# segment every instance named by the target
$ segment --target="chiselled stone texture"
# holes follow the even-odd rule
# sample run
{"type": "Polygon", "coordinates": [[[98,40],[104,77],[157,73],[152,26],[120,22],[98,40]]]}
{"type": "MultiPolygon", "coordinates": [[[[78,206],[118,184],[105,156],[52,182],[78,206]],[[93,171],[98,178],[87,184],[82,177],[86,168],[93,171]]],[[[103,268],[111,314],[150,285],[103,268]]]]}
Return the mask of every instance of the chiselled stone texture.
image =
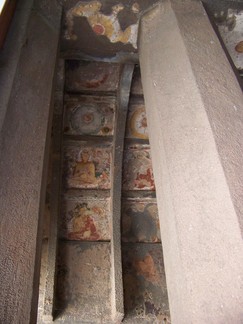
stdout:
{"type": "Polygon", "coordinates": [[[204,323],[242,323],[243,313],[242,275],[243,255],[243,248],[239,222],[242,218],[243,148],[243,109],[242,92],[203,7],[199,1],[187,0],[167,0],[143,18],[141,27],[140,50],[140,63],[144,94],[149,129],[154,129],[150,134],[151,150],[155,179],[166,275],[172,324],[204,323]]]}
{"type": "Polygon", "coordinates": [[[7,111],[8,107],[8,103],[10,96],[18,63],[19,57],[21,52],[22,46],[25,41],[26,34],[26,30],[31,11],[31,7],[34,0],[24,0],[18,3],[16,7],[16,13],[13,17],[3,48],[1,48],[0,57],[0,117],[0,129],[1,131],[4,121],[5,115],[7,111]]]}
{"type": "Polygon", "coordinates": [[[56,316],[57,321],[69,323],[109,323],[111,314],[110,305],[110,243],[61,242],[59,245],[59,251],[57,271],[57,293],[56,316]]]}
{"type": "MultiPolygon", "coordinates": [[[[51,27],[46,23],[45,18],[39,15],[37,11],[31,11],[25,36],[25,40],[21,45],[21,50],[7,110],[1,131],[0,146],[1,157],[0,172],[1,183],[0,196],[1,211],[0,216],[0,234],[1,238],[0,249],[0,322],[5,323],[34,323],[36,319],[37,307],[42,225],[42,216],[44,208],[44,190],[45,186],[48,139],[50,135],[50,129],[48,122],[52,114],[51,98],[59,36],[59,25],[57,29],[51,27]]],[[[59,5],[55,2],[56,9],[55,14],[60,25],[61,11],[59,5]]]]}
{"type": "Polygon", "coordinates": [[[42,243],[41,262],[40,278],[39,287],[38,307],[38,311],[37,322],[38,324],[42,324],[43,323],[42,319],[43,317],[44,309],[45,301],[44,303],[45,293],[46,283],[48,267],[48,239],[43,237],[42,243]]]}

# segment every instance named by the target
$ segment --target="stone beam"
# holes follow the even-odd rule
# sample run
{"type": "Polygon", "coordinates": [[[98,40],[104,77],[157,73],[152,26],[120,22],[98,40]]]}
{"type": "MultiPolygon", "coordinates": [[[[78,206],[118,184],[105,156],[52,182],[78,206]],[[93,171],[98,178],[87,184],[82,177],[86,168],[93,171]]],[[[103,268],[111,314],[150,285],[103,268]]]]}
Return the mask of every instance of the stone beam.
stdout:
{"type": "Polygon", "coordinates": [[[112,318],[115,323],[120,323],[124,316],[123,284],[122,279],[122,269],[121,246],[121,218],[122,208],[121,204],[122,186],[122,165],[124,149],[124,141],[128,108],[131,84],[134,68],[134,64],[125,64],[123,68],[120,81],[120,86],[118,96],[118,101],[116,118],[115,123],[115,131],[113,151],[112,178],[111,201],[112,223],[111,255],[111,294],[112,318]]]}
{"type": "Polygon", "coordinates": [[[24,45],[25,39],[26,27],[28,22],[32,4],[33,0],[23,0],[22,2],[17,4],[16,10],[5,40],[4,45],[0,53],[0,108],[0,130],[1,130],[4,120],[13,83],[20,54],[23,43],[24,45]]]}
{"type": "Polygon", "coordinates": [[[241,289],[243,282],[243,246],[239,224],[242,220],[243,206],[243,140],[243,101],[241,89],[200,2],[191,0],[166,0],[142,18],[139,45],[139,52],[141,71],[148,121],[153,166],[155,179],[165,266],[172,323],[241,323],[243,316],[243,294],[241,289]]]}
{"type": "Polygon", "coordinates": [[[55,0],[48,6],[45,1],[34,1],[34,6],[31,10],[25,36],[25,40],[21,49],[15,76],[0,135],[0,153],[1,157],[0,168],[0,283],[0,318],[2,323],[36,323],[39,278],[41,239],[42,234],[41,219],[45,196],[46,163],[48,146],[48,137],[50,137],[52,110],[51,100],[59,36],[61,13],[60,7],[55,0]]]}

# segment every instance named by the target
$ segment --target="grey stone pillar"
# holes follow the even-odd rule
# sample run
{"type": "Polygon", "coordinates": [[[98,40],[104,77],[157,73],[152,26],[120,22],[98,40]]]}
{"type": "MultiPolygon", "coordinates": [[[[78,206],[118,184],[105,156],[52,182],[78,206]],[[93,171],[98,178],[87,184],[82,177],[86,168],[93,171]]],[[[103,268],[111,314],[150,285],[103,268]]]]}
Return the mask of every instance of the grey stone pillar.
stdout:
{"type": "Polygon", "coordinates": [[[243,99],[241,90],[205,12],[200,2],[191,0],[172,0],[163,2],[155,9],[142,18],[141,24],[139,50],[142,77],[148,121],[152,158],[157,194],[166,274],[171,315],[173,324],[204,323],[242,323],[243,317],[243,246],[239,222],[242,224],[243,200],[243,99]]]}
{"type": "Polygon", "coordinates": [[[0,135],[0,282],[0,323],[19,324],[35,323],[36,319],[38,293],[41,233],[41,217],[45,194],[45,178],[46,172],[45,161],[47,156],[48,143],[47,139],[50,135],[51,118],[52,114],[51,105],[52,90],[54,77],[60,27],[61,9],[56,1],[34,1],[27,26],[25,38],[20,52],[18,64],[5,116],[0,135]]]}

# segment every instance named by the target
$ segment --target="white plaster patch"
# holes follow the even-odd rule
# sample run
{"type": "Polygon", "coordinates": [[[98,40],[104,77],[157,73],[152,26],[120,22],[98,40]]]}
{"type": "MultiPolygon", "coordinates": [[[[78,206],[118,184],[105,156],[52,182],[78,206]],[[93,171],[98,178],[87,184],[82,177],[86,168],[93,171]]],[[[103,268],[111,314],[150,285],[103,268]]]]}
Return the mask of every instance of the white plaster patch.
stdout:
{"type": "Polygon", "coordinates": [[[235,48],[239,42],[243,42],[243,11],[239,11],[241,12],[236,12],[234,13],[235,17],[235,27],[231,30],[230,31],[226,25],[218,25],[218,28],[221,36],[230,55],[237,69],[243,70],[243,53],[241,53],[237,52],[235,48]]]}

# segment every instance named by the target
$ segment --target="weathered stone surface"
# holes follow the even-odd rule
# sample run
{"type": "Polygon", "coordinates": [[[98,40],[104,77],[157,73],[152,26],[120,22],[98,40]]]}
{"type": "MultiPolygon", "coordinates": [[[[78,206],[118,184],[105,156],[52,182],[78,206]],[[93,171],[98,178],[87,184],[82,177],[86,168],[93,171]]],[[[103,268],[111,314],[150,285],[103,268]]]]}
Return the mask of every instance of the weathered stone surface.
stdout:
{"type": "Polygon", "coordinates": [[[167,283],[172,323],[241,323],[243,316],[242,306],[243,301],[242,284],[243,247],[237,212],[240,218],[242,208],[243,120],[242,92],[230,66],[200,2],[187,0],[183,1],[172,0],[164,2],[155,10],[143,18],[140,42],[140,58],[143,87],[149,128],[154,130],[150,133],[150,141],[161,229],[167,283]]]}
{"type": "Polygon", "coordinates": [[[38,313],[37,322],[38,324],[42,324],[43,322],[44,303],[45,291],[46,284],[46,280],[48,265],[48,239],[43,239],[42,244],[41,263],[40,277],[39,288],[38,308],[38,313]]]}
{"type": "MultiPolygon", "coordinates": [[[[56,265],[58,236],[58,221],[60,210],[61,196],[60,198],[62,167],[61,163],[62,159],[62,144],[63,114],[63,100],[64,78],[64,60],[59,59],[57,63],[56,74],[56,87],[54,95],[54,109],[52,123],[51,150],[49,160],[51,167],[50,187],[49,194],[50,222],[49,223],[47,262],[45,286],[44,293],[43,317],[46,321],[47,319],[52,321],[53,317],[53,312],[55,288],[56,265]]],[[[42,261],[45,262],[42,256],[42,261]]]]}
{"type": "MultiPolygon", "coordinates": [[[[184,41],[187,48],[189,57],[194,57],[191,61],[191,67],[200,91],[203,97],[203,101],[210,125],[220,157],[221,162],[231,194],[243,237],[243,192],[242,188],[243,178],[242,166],[243,160],[243,143],[242,139],[243,135],[243,112],[242,82],[240,87],[238,81],[230,65],[218,39],[207,19],[205,19],[205,11],[200,10],[200,6],[194,7],[193,14],[190,8],[191,19],[190,23],[183,14],[177,17],[181,29],[184,36],[184,41]],[[198,24],[200,28],[196,29],[192,27],[192,24],[198,24]],[[197,20],[196,16],[200,16],[200,20],[197,20]]],[[[242,31],[242,12],[240,17],[240,27],[237,22],[237,29],[242,31]]],[[[177,8],[178,13],[183,12],[183,8],[177,4],[177,8]]],[[[243,10],[243,3],[238,3],[239,7],[243,10]]],[[[231,3],[237,9],[237,3],[231,3]]]]}
{"type": "Polygon", "coordinates": [[[112,176],[111,199],[112,228],[111,249],[111,296],[112,320],[117,323],[121,322],[124,316],[123,292],[122,273],[121,242],[121,203],[122,181],[122,170],[124,147],[124,142],[126,123],[128,107],[130,95],[130,89],[134,68],[134,64],[125,64],[122,68],[121,76],[119,84],[117,111],[115,121],[115,133],[113,142],[112,163],[112,176]]]}
{"type": "Polygon", "coordinates": [[[71,92],[101,92],[115,92],[118,88],[120,68],[120,65],[116,64],[99,62],[93,62],[72,60],[68,60],[66,63],[66,76],[65,85],[66,91],[71,92]]]}
{"type": "Polygon", "coordinates": [[[65,186],[68,188],[105,189],[109,189],[111,185],[110,174],[111,152],[111,147],[99,146],[101,147],[88,146],[81,142],[70,142],[64,149],[64,177],[63,181],[65,186]]]}
{"type": "Polygon", "coordinates": [[[68,100],[66,100],[65,107],[64,133],[68,135],[98,135],[102,136],[113,135],[114,129],[114,118],[116,102],[115,98],[111,97],[85,96],[70,96],[68,100]]]}
{"type": "Polygon", "coordinates": [[[62,0],[56,0],[52,1],[46,0],[34,0],[33,3],[33,10],[39,13],[37,14],[42,17],[46,24],[52,29],[56,30],[60,30],[60,19],[58,14],[57,13],[57,6],[59,6],[60,11],[62,7],[62,0]]]}
{"type": "Polygon", "coordinates": [[[149,145],[142,145],[136,144],[138,145],[131,145],[124,150],[123,173],[123,190],[155,190],[154,180],[149,145]]]}
{"type": "Polygon", "coordinates": [[[5,115],[7,111],[9,98],[10,98],[12,88],[22,46],[25,42],[26,30],[32,6],[33,0],[23,0],[22,2],[17,4],[16,11],[6,37],[5,41],[4,46],[1,50],[0,55],[0,113],[0,129],[1,131],[4,121],[5,115]]]}
{"type": "Polygon", "coordinates": [[[70,240],[93,241],[105,241],[110,240],[111,234],[111,230],[110,199],[100,199],[91,197],[87,198],[83,198],[72,196],[67,196],[67,194],[64,198],[61,219],[60,237],[70,240]]]}
{"type": "Polygon", "coordinates": [[[95,323],[101,322],[105,323],[109,323],[111,314],[110,283],[110,243],[60,242],[59,256],[58,261],[57,286],[57,302],[56,306],[57,316],[57,320],[64,321],[71,323],[84,323],[88,322],[95,323]]]}
{"type": "MultiPolygon", "coordinates": [[[[37,307],[42,229],[42,217],[44,209],[45,192],[46,164],[48,145],[48,138],[50,134],[50,127],[48,123],[52,113],[51,104],[52,88],[54,76],[59,35],[59,30],[52,29],[46,23],[36,12],[31,12],[29,21],[27,26],[26,41],[22,47],[18,65],[1,133],[0,148],[1,155],[0,172],[1,183],[0,196],[1,213],[0,230],[1,241],[0,246],[0,318],[3,323],[34,323],[36,319],[37,307]]],[[[57,4],[56,14],[60,22],[61,12],[57,4]]]]}
{"type": "Polygon", "coordinates": [[[158,214],[157,205],[155,200],[149,199],[129,199],[123,200],[122,209],[122,242],[149,242],[151,243],[156,242],[160,242],[160,232],[158,214]]]}
{"type": "Polygon", "coordinates": [[[136,244],[132,243],[133,244],[123,244],[123,272],[124,292],[125,314],[125,323],[134,323],[139,319],[141,323],[170,323],[169,314],[169,307],[163,261],[162,248],[161,244],[144,244],[140,243],[136,244]]]}

